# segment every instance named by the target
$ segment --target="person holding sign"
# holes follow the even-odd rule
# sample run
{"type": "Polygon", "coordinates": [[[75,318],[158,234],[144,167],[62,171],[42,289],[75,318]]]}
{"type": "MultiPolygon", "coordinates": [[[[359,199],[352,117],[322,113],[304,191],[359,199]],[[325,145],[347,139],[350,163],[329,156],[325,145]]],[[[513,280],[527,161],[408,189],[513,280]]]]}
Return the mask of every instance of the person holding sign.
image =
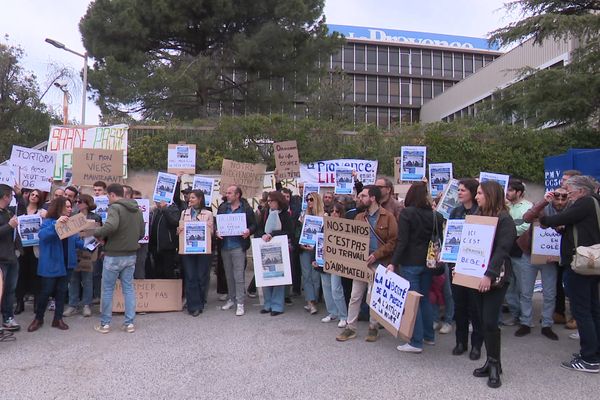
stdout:
{"type": "MultiPolygon", "coordinates": [[[[304,307],[311,315],[316,314],[318,311],[316,306],[321,286],[321,275],[317,270],[312,267],[312,263],[315,259],[315,245],[302,244],[302,235],[299,244],[300,252],[299,256],[300,260],[304,292],[306,303],[304,307]]],[[[323,217],[324,213],[323,203],[319,194],[314,192],[306,194],[307,209],[300,219],[300,223],[303,224],[303,233],[305,228],[310,229],[310,227],[306,227],[307,216],[312,216],[323,217]]],[[[316,232],[313,232],[314,237],[316,242],[316,232]]],[[[321,221],[321,229],[322,227],[322,219],[321,221]]]]}
{"type": "MultiPolygon", "coordinates": [[[[288,247],[291,248],[291,242],[290,240],[293,236],[293,224],[288,209],[288,204],[283,194],[278,191],[273,191],[269,193],[267,202],[269,207],[263,211],[255,233],[255,238],[262,238],[263,241],[268,242],[275,236],[281,236],[286,235],[288,239],[288,247]]],[[[276,316],[284,313],[285,290],[285,286],[267,286],[263,287],[264,301],[264,305],[260,313],[265,314],[270,313],[271,316],[276,316]]]]}
{"type": "Polygon", "coordinates": [[[572,360],[561,363],[561,367],[577,371],[596,373],[600,373],[600,302],[599,295],[600,275],[584,275],[574,272],[571,266],[575,249],[579,246],[592,246],[600,243],[600,214],[597,209],[600,205],[600,196],[596,194],[593,182],[585,176],[572,176],[566,183],[568,198],[573,204],[559,214],[540,217],[540,224],[544,227],[555,227],[564,226],[564,231],[561,242],[561,259],[565,264],[570,266],[566,272],[566,282],[571,305],[571,310],[576,321],[580,337],[580,351],[572,360]]]}
{"type": "Polygon", "coordinates": [[[510,276],[511,262],[510,251],[517,237],[515,224],[508,211],[505,201],[504,191],[500,184],[494,181],[481,182],[477,190],[476,200],[478,204],[478,215],[498,218],[496,230],[492,246],[491,255],[489,262],[483,277],[480,282],[476,299],[479,315],[482,325],[487,357],[485,364],[480,368],[474,370],[473,375],[477,377],[488,377],[488,387],[497,388],[501,386],[500,376],[502,372],[501,359],[501,333],[498,322],[501,307],[507,288],[505,284],[507,276],[510,276]]]}
{"type": "MultiPolygon", "coordinates": [[[[396,242],[398,226],[393,214],[380,206],[382,194],[380,188],[374,185],[366,185],[358,195],[359,206],[362,211],[353,219],[367,222],[369,226],[369,256],[366,263],[369,268],[373,269],[379,264],[387,264],[390,260],[396,242]]],[[[352,283],[352,290],[348,310],[347,326],[342,333],[335,337],[337,341],[346,341],[356,337],[357,322],[363,297],[368,288],[372,284],[354,279],[352,283]]],[[[379,325],[376,320],[370,317],[368,333],[365,339],[368,342],[375,342],[378,337],[378,329],[379,325]]]]}
{"type": "Polygon", "coordinates": [[[28,332],[35,332],[43,325],[45,312],[50,296],[55,296],[55,312],[52,326],[61,330],[66,330],[70,328],[63,320],[64,303],[67,296],[68,282],[72,271],[77,264],[77,258],[76,249],[82,249],[84,244],[82,239],[77,234],[61,239],[57,232],[56,225],[66,223],[69,219],[72,212],[72,202],[66,198],[57,198],[51,202],[45,219],[39,233],[39,246],[40,256],[38,266],[38,274],[40,278],[41,287],[37,302],[35,318],[28,328],[28,332]]]}
{"type": "MultiPolygon", "coordinates": [[[[184,272],[185,293],[188,313],[195,317],[202,313],[205,305],[205,301],[210,279],[210,267],[212,259],[212,255],[210,249],[206,249],[208,254],[185,254],[181,256],[184,272]]],[[[177,230],[178,235],[182,235],[184,230],[184,223],[194,221],[202,221],[206,222],[206,237],[212,236],[214,221],[212,212],[206,208],[204,193],[201,189],[197,189],[190,192],[188,203],[189,207],[182,212],[178,229],[177,230]]],[[[208,239],[206,243],[211,243],[208,239]]]]}
{"type": "Polygon", "coordinates": [[[408,192],[405,199],[405,208],[400,215],[400,220],[398,226],[398,239],[391,262],[387,267],[388,271],[395,272],[410,282],[410,289],[423,295],[420,299],[419,309],[417,313],[413,335],[409,343],[398,346],[396,350],[412,353],[422,353],[423,343],[435,344],[435,335],[433,327],[433,318],[432,309],[428,296],[434,272],[426,266],[427,253],[435,222],[439,233],[443,231],[443,217],[438,212],[435,221],[432,205],[429,199],[427,186],[426,182],[414,182],[408,192]]]}
{"type": "Polygon", "coordinates": [[[17,250],[21,249],[21,242],[19,236],[15,231],[18,225],[18,219],[8,207],[13,197],[13,189],[9,186],[4,184],[0,184],[0,267],[3,278],[2,282],[2,295],[0,299],[2,316],[2,327],[8,331],[18,331],[21,326],[15,322],[13,309],[15,290],[16,288],[19,268],[16,253],[17,250]]]}

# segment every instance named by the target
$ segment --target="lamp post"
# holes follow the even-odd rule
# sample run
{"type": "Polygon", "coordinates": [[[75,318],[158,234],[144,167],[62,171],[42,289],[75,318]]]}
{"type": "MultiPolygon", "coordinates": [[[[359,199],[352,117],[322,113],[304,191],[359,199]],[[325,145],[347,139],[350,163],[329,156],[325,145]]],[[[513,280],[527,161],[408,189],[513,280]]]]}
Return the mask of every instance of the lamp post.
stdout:
{"type": "Polygon", "coordinates": [[[83,85],[82,104],[81,121],[82,125],[85,125],[85,113],[87,97],[87,80],[88,60],[88,56],[87,52],[82,54],[68,48],[62,43],[52,39],[46,37],[45,41],[55,47],[66,51],[83,58],[84,59],[83,74],[83,85]]]}

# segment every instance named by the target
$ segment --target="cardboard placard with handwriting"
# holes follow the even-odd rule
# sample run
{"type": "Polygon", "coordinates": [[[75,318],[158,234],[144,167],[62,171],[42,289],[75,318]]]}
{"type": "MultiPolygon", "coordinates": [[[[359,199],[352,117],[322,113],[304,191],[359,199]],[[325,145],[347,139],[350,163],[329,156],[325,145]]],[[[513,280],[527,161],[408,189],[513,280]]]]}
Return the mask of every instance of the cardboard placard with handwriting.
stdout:
{"type": "Polygon", "coordinates": [[[74,216],[70,217],[67,222],[56,222],[55,229],[58,235],[61,240],[74,235],[82,231],[95,228],[97,224],[92,220],[88,220],[84,214],[79,213],[74,216]]]}
{"type": "Polygon", "coordinates": [[[90,186],[97,181],[103,181],[108,184],[115,183],[123,183],[123,150],[117,150],[94,149],[78,148],[73,148],[73,154],[72,183],[78,185],[86,185],[90,186]]]}
{"type": "Polygon", "coordinates": [[[531,265],[544,265],[553,262],[560,262],[560,251],[562,235],[552,228],[543,229],[537,221],[533,223],[532,236],[531,259],[531,265]]]}
{"type": "Polygon", "coordinates": [[[324,269],[325,272],[342,276],[351,279],[356,279],[361,281],[370,282],[373,280],[373,271],[366,263],[369,253],[370,229],[368,222],[329,217],[324,217],[324,269]]]}
{"type": "Polygon", "coordinates": [[[277,179],[296,179],[300,178],[300,162],[297,143],[295,140],[273,143],[275,163],[277,172],[277,179]]]}
{"type": "Polygon", "coordinates": [[[221,174],[220,189],[220,194],[225,195],[227,188],[233,185],[240,187],[245,198],[249,198],[261,195],[264,187],[264,176],[266,172],[266,165],[262,164],[255,164],[232,161],[233,160],[223,159],[221,174]]]}
{"type": "MultiPolygon", "coordinates": [[[[181,311],[183,306],[182,301],[182,280],[174,279],[143,279],[139,280],[135,279],[133,284],[136,296],[136,312],[158,312],[181,311]]],[[[124,312],[125,308],[121,285],[118,280],[113,294],[112,312],[124,312]]]]}

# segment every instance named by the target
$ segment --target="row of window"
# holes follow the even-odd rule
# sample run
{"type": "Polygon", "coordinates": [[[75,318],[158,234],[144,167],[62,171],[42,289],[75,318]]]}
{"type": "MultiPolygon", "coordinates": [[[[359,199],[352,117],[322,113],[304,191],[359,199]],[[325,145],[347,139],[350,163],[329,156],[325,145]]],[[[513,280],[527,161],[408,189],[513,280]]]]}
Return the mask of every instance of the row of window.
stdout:
{"type": "Polygon", "coordinates": [[[429,100],[439,95],[454,84],[452,81],[445,81],[424,79],[402,78],[379,76],[355,75],[350,77],[350,88],[349,92],[345,97],[346,102],[361,103],[374,103],[394,105],[422,105],[429,100]]]}

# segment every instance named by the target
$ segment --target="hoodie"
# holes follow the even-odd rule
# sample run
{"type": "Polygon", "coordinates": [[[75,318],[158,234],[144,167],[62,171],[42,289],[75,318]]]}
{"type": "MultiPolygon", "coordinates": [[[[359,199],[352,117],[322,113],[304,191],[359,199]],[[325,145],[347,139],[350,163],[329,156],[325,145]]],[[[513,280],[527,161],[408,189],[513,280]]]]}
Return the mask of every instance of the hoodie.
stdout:
{"type": "Polygon", "coordinates": [[[94,235],[96,238],[105,239],[104,251],[107,256],[126,256],[135,255],[139,246],[138,242],[144,235],[145,231],[145,227],[142,214],[135,200],[121,198],[110,205],[108,209],[108,213],[106,221],[102,227],[95,230],[94,235]]]}

